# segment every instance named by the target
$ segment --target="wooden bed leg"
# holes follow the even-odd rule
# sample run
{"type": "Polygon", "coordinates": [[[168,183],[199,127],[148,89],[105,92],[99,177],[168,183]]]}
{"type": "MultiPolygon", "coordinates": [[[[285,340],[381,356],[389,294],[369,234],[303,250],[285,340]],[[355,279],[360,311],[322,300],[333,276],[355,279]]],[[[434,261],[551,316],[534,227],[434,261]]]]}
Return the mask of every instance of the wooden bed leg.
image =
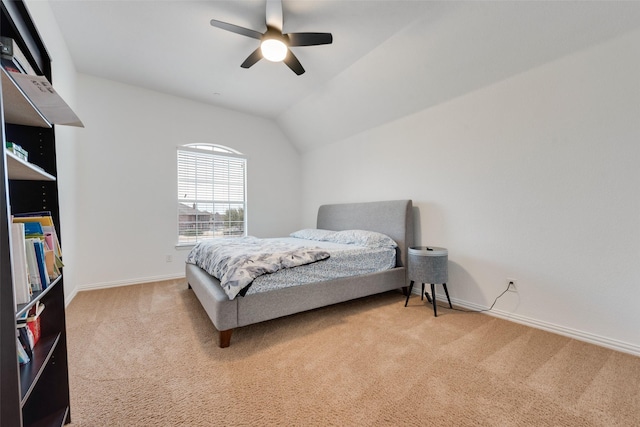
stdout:
{"type": "Polygon", "coordinates": [[[230,342],[233,330],[234,329],[228,329],[230,330],[220,331],[219,334],[219,339],[220,339],[219,343],[219,347],[222,348],[226,348],[230,346],[230,342]]]}

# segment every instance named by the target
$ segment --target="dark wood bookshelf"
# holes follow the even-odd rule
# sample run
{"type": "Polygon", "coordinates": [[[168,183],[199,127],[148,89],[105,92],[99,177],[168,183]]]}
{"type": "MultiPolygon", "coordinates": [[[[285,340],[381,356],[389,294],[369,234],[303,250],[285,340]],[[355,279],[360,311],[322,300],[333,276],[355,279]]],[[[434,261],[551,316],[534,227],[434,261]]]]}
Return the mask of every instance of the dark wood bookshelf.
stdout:
{"type": "MultiPolygon", "coordinates": [[[[58,237],[62,243],[62,232],[60,225],[54,124],[48,121],[46,109],[52,106],[29,96],[24,74],[13,74],[0,67],[0,112],[3,161],[0,162],[0,176],[2,180],[0,187],[0,377],[0,425],[4,427],[25,426],[42,427],[61,426],[71,422],[70,408],[63,273],[42,291],[34,292],[28,303],[16,305],[14,296],[11,253],[10,227],[12,214],[45,211],[51,212],[58,237]],[[40,337],[33,349],[30,361],[22,366],[18,362],[16,333],[17,321],[39,302],[45,306],[39,317],[40,337]],[[26,161],[6,149],[7,140],[18,144],[30,153],[26,161]]],[[[39,78],[51,81],[51,59],[24,2],[17,0],[1,0],[0,31],[2,36],[11,38],[24,55],[39,78]]],[[[55,105],[56,111],[76,117],[67,105],[63,101],[55,105]]]]}

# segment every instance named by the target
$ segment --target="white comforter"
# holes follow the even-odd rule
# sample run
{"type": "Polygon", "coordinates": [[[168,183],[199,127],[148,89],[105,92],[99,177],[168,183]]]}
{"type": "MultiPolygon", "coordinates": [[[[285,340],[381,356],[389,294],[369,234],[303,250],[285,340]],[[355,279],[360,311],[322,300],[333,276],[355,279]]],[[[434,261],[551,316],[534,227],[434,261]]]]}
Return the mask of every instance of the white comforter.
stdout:
{"type": "Polygon", "coordinates": [[[228,297],[232,300],[258,276],[268,273],[272,273],[285,268],[289,268],[306,264],[329,258],[329,252],[319,248],[302,247],[271,239],[260,239],[250,236],[240,238],[207,240],[196,244],[187,257],[186,262],[197,265],[219,280],[228,297]]]}

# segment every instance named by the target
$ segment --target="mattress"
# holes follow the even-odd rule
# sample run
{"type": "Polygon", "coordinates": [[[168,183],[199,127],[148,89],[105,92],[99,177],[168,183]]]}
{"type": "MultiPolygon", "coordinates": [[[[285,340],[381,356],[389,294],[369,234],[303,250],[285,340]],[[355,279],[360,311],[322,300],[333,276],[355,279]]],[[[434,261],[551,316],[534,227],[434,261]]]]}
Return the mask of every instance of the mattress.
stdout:
{"type": "Polygon", "coordinates": [[[257,277],[249,287],[245,295],[255,294],[295,286],[305,285],[318,282],[340,278],[369,274],[394,268],[396,264],[396,249],[388,247],[368,247],[355,245],[303,239],[288,237],[283,238],[275,238],[270,240],[282,241],[293,245],[319,247],[330,252],[330,258],[310,264],[300,266],[293,268],[283,269],[271,274],[267,274],[257,277]]]}

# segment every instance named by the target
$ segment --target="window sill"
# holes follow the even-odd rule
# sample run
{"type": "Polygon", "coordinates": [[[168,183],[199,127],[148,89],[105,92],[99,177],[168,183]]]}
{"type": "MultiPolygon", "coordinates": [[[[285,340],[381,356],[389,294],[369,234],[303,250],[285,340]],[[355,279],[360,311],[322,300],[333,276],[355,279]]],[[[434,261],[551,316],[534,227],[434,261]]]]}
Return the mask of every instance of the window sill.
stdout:
{"type": "Polygon", "coordinates": [[[186,243],[182,244],[177,244],[175,245],[175,249],[180,250],[191,250],[195,245],[195,243],[186,243]]]}

